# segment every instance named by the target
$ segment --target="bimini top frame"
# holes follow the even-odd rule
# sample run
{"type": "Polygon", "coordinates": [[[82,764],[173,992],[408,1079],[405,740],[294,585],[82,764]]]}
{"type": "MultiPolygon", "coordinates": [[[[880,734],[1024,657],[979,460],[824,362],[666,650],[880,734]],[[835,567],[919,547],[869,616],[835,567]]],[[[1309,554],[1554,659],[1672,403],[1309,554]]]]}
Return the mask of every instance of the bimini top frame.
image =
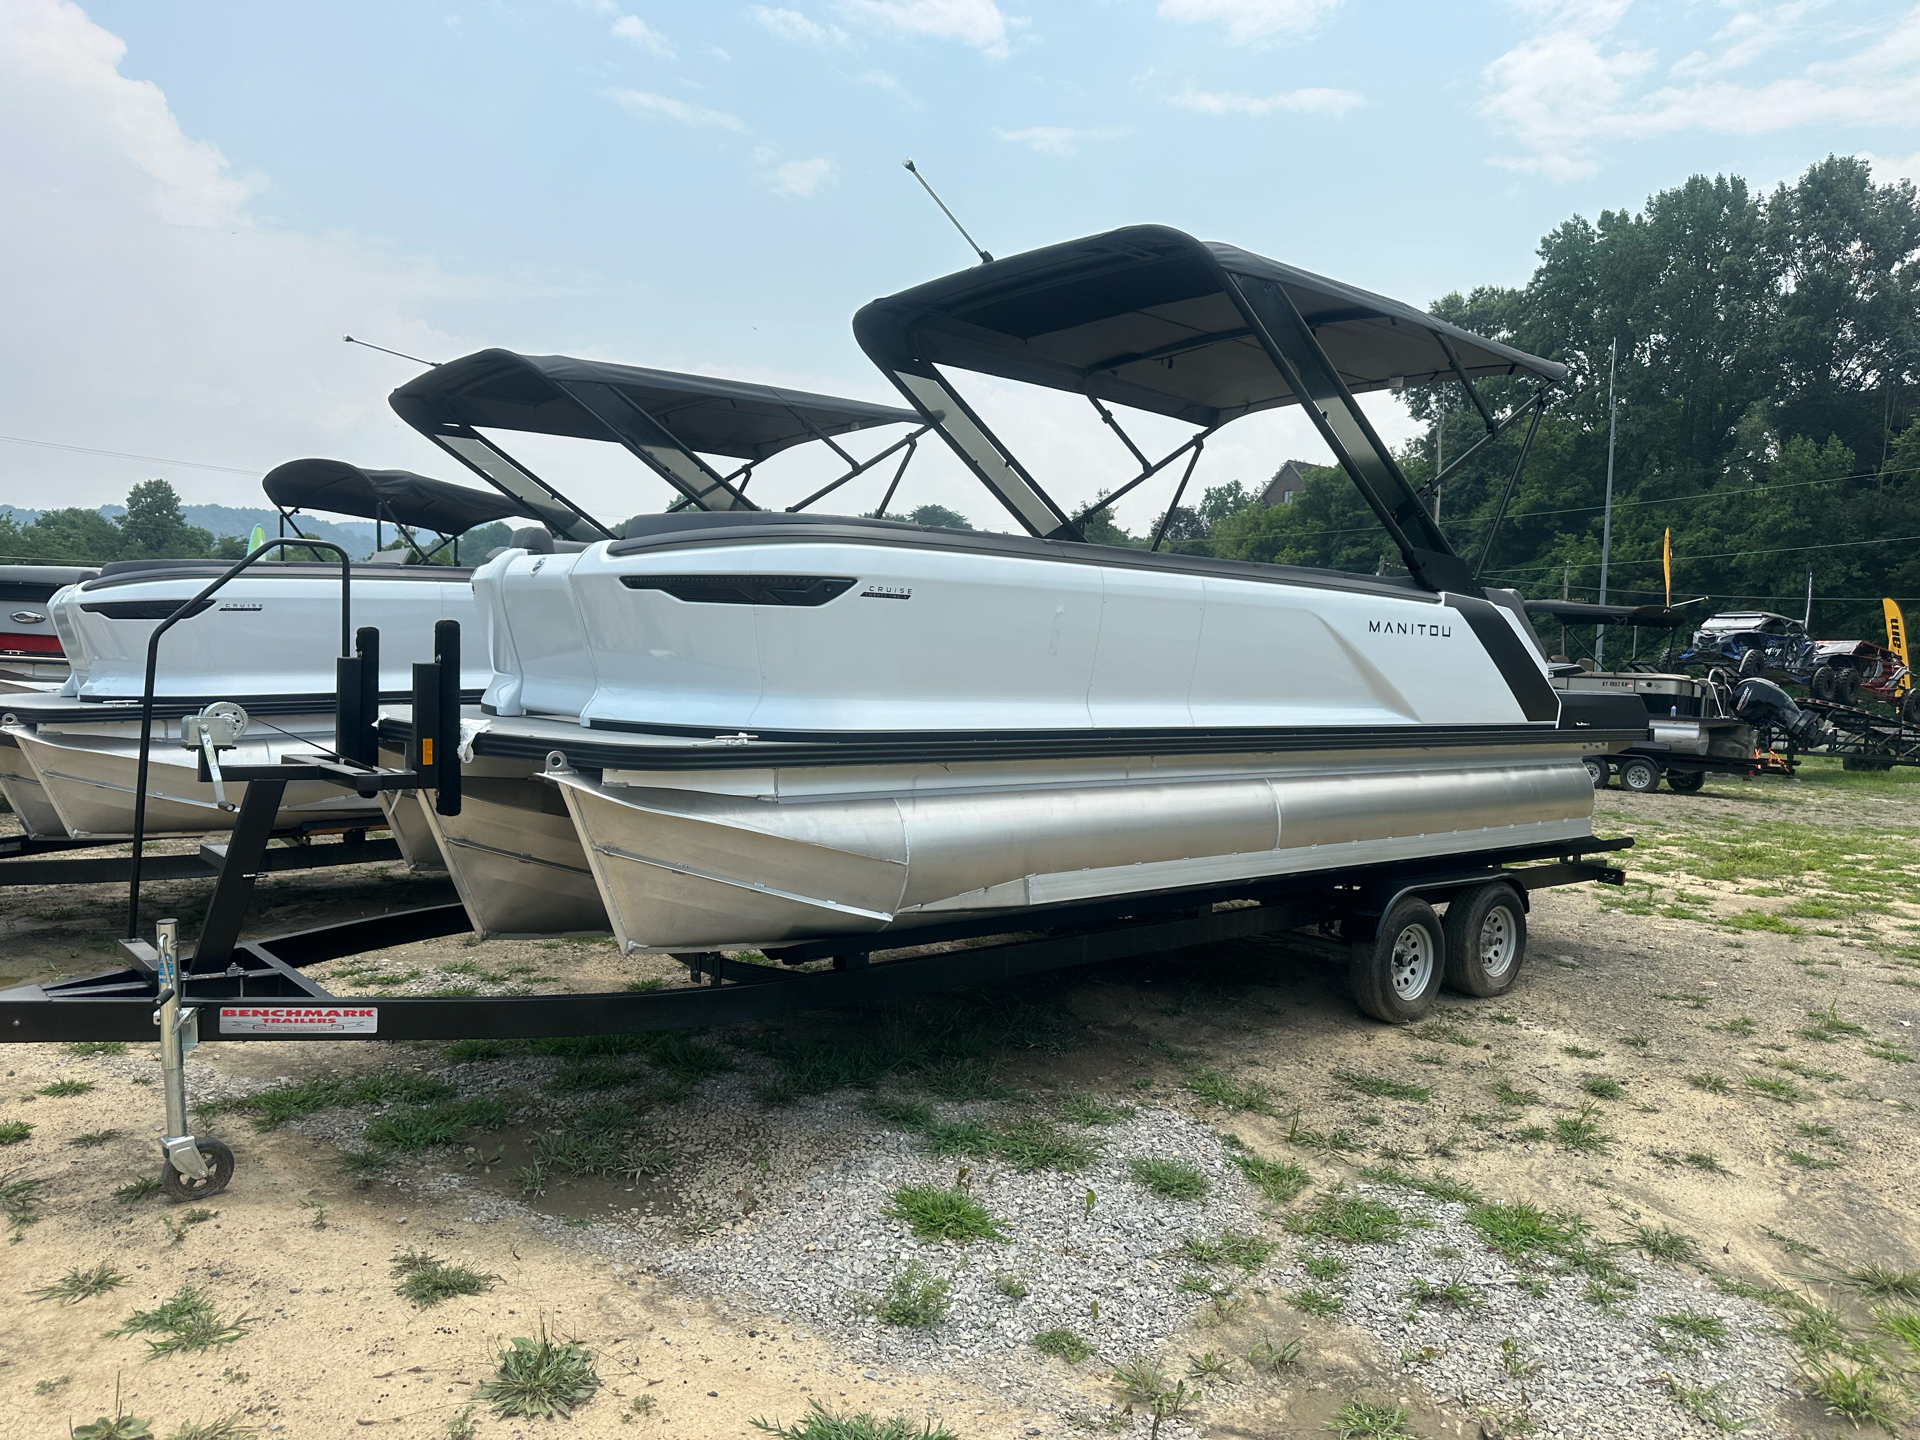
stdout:
{"type": "Polygon", "coordinates": [[[528,356],[491,348],[438,366],[391,393],[390,403],[399,417],[538,517],[555,535],[580,542],[611,538],[613,532],[481,433],[483,427],[619,443],[680,492],[682,504],[705,510],[758,509],[744,494],[755,465],[795,445],[820,440],[851,467],[846,475],[791,508],[800,509],[904,447],[908,456],[928,427],[914,411],[715,377],[668,372],[562,356],[528,356]],[[833,438],[872,426],[916,425],[912,435],[865,461],[854,460],[833,438]],[[728,476],[716,472],[701,455],[723,455],[745,462],[728,476]]]}
{"type": "Polygon", "coordinates": [[[1105,505],[1142,481],[1240,415],[1300,403],[1396,544],[1415,582],[1430,590],[1474,591],[1474,581],[1354,398],[1359,393],[1456,380],[1465,387],[1487,429],[1475,451],[1530,410],[1535,417],[1566,368],[1458,328],[1407,305],[1225,245],[1200,240],[1165,226],[1135,226],[1008,257],[871,302],[854,317],[855,336],[872,359],[1031,534],[1078,540],[1081,517],[1069,517],[956,393],[936,367],[953,367],[1084,395],[1118,432],[1107,403],[1129,406],[1201,426],[1199,433],[1160,462],[1149,462],[1122,430],[1120,434],[1143,470],[1105,505]],[[1492,376],[1531,378],[1539,388],[1503,419],[1494,419],[1472,382],[1492,376]]]}
{"type": "Polygon", "coordinates": [[[392,523],[423,562],[450,542],[457,547],[457,536],[475,526],[531,513],[525,503],[401,470],[367,470],[344,461],[310,458],[282,463],[263,478],[263,489],[285,521],[304,508],[392,523]],[[414,538],[414,530],[430,530],[443,537],[441,545],[423,549],[414,538]]]}

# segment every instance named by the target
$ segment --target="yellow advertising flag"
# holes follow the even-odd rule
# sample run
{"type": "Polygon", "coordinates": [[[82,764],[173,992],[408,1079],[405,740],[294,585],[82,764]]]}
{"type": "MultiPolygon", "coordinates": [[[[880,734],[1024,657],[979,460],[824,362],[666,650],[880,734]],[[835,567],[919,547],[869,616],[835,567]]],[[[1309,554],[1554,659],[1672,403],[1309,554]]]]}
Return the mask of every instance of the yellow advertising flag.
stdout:
{"type": "MultiPolygon", "coordinates": [[[[1897,655],[1904,671],[1910,664],[1902,609],[1893,598],[1883,598],[1883,607],[1887,636],[1887,648],[1897,655]]],[[[1911,678],[1904,678],[1898,688],[1903,693],[1911,687],[1911,678]]]]}
{"type": "Polygon", "coordinates": [[[1663,551],[1662,555],[1666,594],[1666,604],[1670,609],[1672,602],[1672,560],[1671,531],[1670,526],[1665,532],[1663,539],[1663,551]]]}

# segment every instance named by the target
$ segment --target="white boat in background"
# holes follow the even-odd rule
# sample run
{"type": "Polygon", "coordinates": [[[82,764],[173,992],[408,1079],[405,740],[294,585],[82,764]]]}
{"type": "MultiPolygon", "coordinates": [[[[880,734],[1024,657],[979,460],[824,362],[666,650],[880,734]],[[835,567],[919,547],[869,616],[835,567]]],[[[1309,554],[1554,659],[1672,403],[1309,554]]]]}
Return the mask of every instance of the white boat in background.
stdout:
{"type": "Polygon", "coordinates": [[[52,596],[65,587],[94,577],[100,572],[94,567],[41,565],[0,565],[0,694],[27,693],[59,688],[71,670],[48,610],[52,596]]]}
{"type": "MultiPolygon", "coordinates": [[[[167,633],[159,653],[146,825],[148,836],[201,834],[229,829],[244,786],[228,787],[226,807],[197,773],[197,754],[177,742],[178,722],[215,699],[238,701],[252,722],[230,759],[238,764],[261,764],[333,748],[336,663],[342,636],[341,570],[338,563],[261,561],[167,633]]],[[[72,670],[57,692],[0,696],[0,788],[35,838],[118,839],[131,837],[147,642],[155,627],[229,567],[223,560],[118,561],[56,595],[48,610],[72,670]]],[[[399,471],[365,471],[338,461],[304,460],[280,466],[265,479],[268,493],[285,513],[302,505],[376,519],[399,526],[408,546],[351,567],[351,624],[381,630],[381,692],[396,696],[409,691],[412,663],[430,659],[433,623],[456,619],[478,639],[485,634],[466,568],[402,560],[430,558],[439,547],[414,541],[419,530],[451,535],[522,511],[499,496],[399,471]]],[[[380,806],[324,784],[290,784],[276,828],[381,824],[380,806]]],[[[462,683],[477,693],[490,675],[479,644],[462,683]]]]}
{"type": "MultiPolygon", "coordinates": [[[[1558,695],[1516,595],[1478,585],[1353,399],[1362,391],[1459,381],[1487,418],[1485,442],[1541,409],[1564,369],[1370,293],[1161,227],[1136,227],[993,262],[868,305],[854,324],[868,354],[1028,533],[1011,537],[816,514],[760,511],[712,470],[690,472],[658,422],[602,381],[504,372],[473,404],[510,392],[532,406],[571,396],[681,487],[695,511],[640,518],[575,554],[505,554],[475,572],[497,672],[464,739],[475,764],[537,764],[564,799],[615,935],[631,949],[701,951],[880,933],[979,917],[1038,924],[1050,907],[1099,901],[1169,904],[1223,885],[1437,856],[1540,853],[1590,840],[1592,789],[1582,760],[1646,737],[1645,708],[1616,696],[1558,695]],[[1408,573],[1373,577],[1091,545],[1061,508],[951,386],[954,370],[1084,394],[1117,430],[1114,405],[1189,421],[1195,434],[1094,508],[1113,503],[1243,414],[1300,403],[1382,523],[1408,573]],[[1473,381],[1514,376],[1536,387],[1504,420],[1486,412],[1473,381]]],[[[478,416],[436,411],[445,366],[395,392],[395,409],[513,495],[547,494],[555,519],[574,509],[477,435],[478,416]]]]}
{"type": "MultiPolygon", "coordinates": [[[[539,673],[589,674],[595,663],[575,617],[570,568],[613,535],[553,485],[501,450],[498,431],[556,434],[620,445],[693,502],[763,516],[743,496],[757,466],[798,447],[820,444],[839,450],[838,438],[873,427],[909,426],[914,432],[863,463],[841,451],[849,472],[816,494],[827,493],[895,453],[909,455],[924,426],[912,411],[748,383],[555,356],[524,356],[492,349],[443,364],[394,393],[393,406],[401,416],[545,520],[550,529],[516,533],[513,548],[487,569],[508,565],[527,582],[521,633],[493,644],[491,686],[531,665],[539,673]],[[704,457],[724,457],[740,467],[724,476],[704,457]]],[[[442,816],[427,796],[393,795],[386,802],[396,833],[425,823],[436,842],[425,861],[446,864],[477,933],[488,936],[607,931],[611,922],[562,792],[539,779],[546,747],[523,754],[471,756],[463,766],[461,811],[442,816]]],[[[704,509],[675,517],[641,516],[631,526],[703,523],[704,509]]],[[[468,714],[469,731],[488,724],[477,708],[468,714]]]]}

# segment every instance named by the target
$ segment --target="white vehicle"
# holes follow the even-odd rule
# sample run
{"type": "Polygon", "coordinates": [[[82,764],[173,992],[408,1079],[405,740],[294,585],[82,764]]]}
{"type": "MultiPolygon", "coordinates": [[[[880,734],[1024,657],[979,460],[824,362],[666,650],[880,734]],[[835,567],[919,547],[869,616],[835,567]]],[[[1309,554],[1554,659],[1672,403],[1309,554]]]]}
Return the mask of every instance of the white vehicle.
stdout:
{"type": "MultiPolygon", "coordinates": [[[[285,512],[303,505],[395,523],[409,546],[351,566],[350,618],[343,625],[341,568],[337,563],[261,561],[165,634],[158,654],[146,824],[149,836],[228,830],[245,786],[235,786],[222,806],[211,785],[197,778],[197,755],[176,738],[181,720],[217,698],[239,702],[252,721],[232,760],[258,765],[332,746],[336,663],[346,631],[371,624],[382,633],[381,690],[395,696],[408,692],[412,662],[430,658],[432,626],[439,619],[456,619],[474,635],[476,658],[464,683],[475,693],[485,685],[484,623],[474,604],[468,568],[404,562],[434,553],[411,538],[420,529],[455,535],[474,525],[523,512],[511,500],[400,471],[365,471],[338,461],[308,460],[284,464],[266,477],[267,492],[285,512]]],[[[53,596],[48,612],[72,671],[57,691],[0,696],[0,787],[32,838],[119,839],[131,837],[148,640],[154,628],[228,568],[228,561],[118,561],[53,596]]],[[[380,806],[328,786],[291,785],[277,827],[380,823],[380,806]]]]}
{"type": "MultiPolygon", "coordinates": [[[[495,673],[468,738],[475,761],[538,764],[564,800],[615,935],[630,948],[700,951],[823,940],[985,917],[1038,925],[1051,906],[1201,893],[1211,886],[1429,857],[1571,850],[1590,838],[1591,785],[1582,760],[1646,737],[1645,708],[1629,697],[1557,695],[1516,595],[1477,585],[1354,402],[1356,392],[1490,376],[1523,376],[1539,388],[1487,435],[1539,410],[1563,367],[1457,329],[1405,305],[1160,227],[1136,227],[986,264],[868,305],[854,323],[866,352],[1026,531],[1020,536],[956,532],[875,520],[759,511],[656,424],[642,445],[702,512],[647,516],[573,554],[506,554],[475,573],[491,621],[495,673]],[[1406,562],[1406,576],[1364,576],[1098,546],[966,405],[947,378],[956,369],[1052,387],[1118,405],[1190,421],[1196,434],[1102,505],[1176,462],[1237,415],[1302,402],[1406,562]]],[[[473,449],[473,423],[432,415],[446,367],[396,392],[395,408],[515,495],[531,493],[525,468],[473,449]]],[[[1367,1008],[1420,1010],[1440,983],[1437,932],[1424,964],[1411,957],[1367,1008]]],[[[616,415],[604,386],[592,404],[616,415]]]]}

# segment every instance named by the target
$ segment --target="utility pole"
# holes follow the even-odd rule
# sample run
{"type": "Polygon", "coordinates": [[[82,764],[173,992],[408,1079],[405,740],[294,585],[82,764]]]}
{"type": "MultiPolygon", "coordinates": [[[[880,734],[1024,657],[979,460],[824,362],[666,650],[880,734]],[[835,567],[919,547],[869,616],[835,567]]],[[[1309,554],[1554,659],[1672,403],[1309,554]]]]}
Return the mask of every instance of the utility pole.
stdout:
{"type": "Polygon", "coordinates": [[[1440,520],[1442,490],[1438,478],[1444,469],[1444,404],[1439,413],[1436,444],[1435,487],[1433,510],[1433,517],[1436,523],[1440,520]]]}
{"type": "MultiPolygon", "coordinates": [[[[1609,432],[1603,527],[1603,543],[1599,587],[1599,603],[1603,605],[1607,602],[1608,568],[1610,553],[1611,511],[1613,497],[1617,403],[1615,388],[1617,364],[1617,336],[1610,350],[1609,385],[1609,432]]],[[[1605,626],[1601,625],[1596,628],[1595,655],[1595,670],[1604,670],[1604,646],[1605,626]]]]}

